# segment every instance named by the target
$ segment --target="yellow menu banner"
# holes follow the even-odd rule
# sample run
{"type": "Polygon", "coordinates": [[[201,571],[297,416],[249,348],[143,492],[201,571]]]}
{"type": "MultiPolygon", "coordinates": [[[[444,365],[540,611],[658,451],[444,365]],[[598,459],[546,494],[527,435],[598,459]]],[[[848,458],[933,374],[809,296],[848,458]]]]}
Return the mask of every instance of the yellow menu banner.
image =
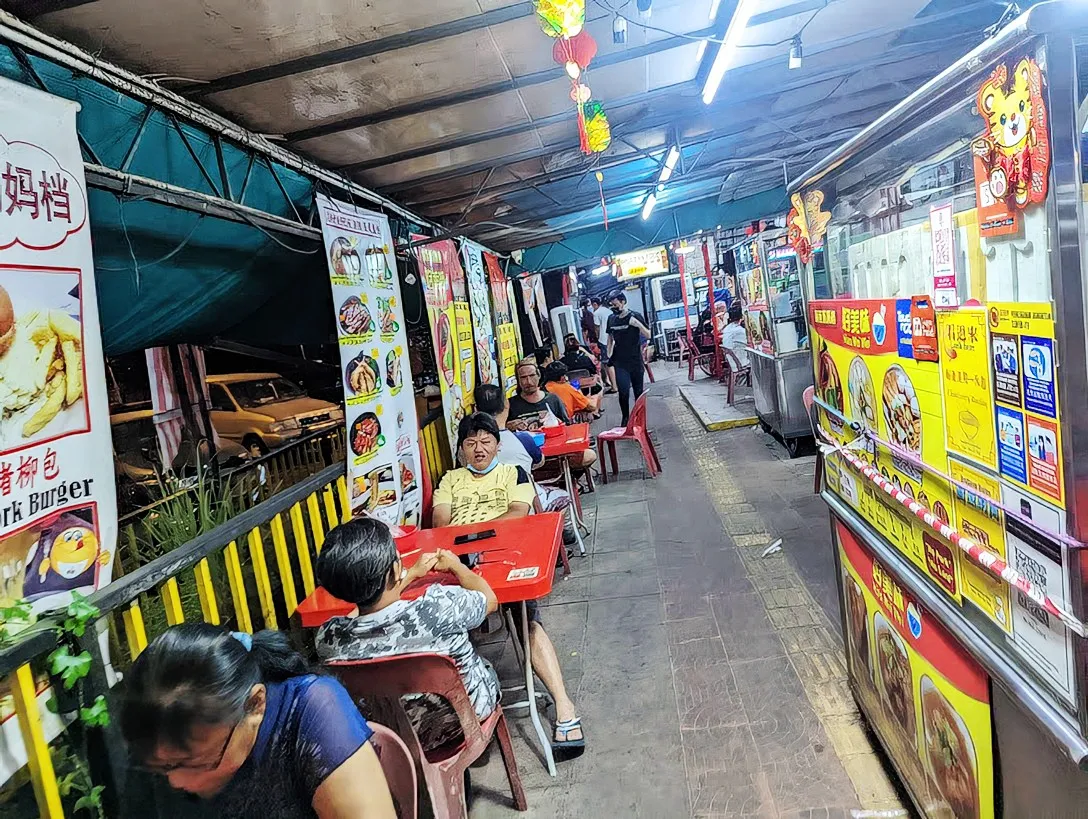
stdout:
{"type": "Polygon", "coordinates": [[[517,391],[516,368],[519,357],[516,329],[513,323],[504,323],[496,326],[499,349],[500,368],[507,397],[513,396],[517,391]]]}
{"type": "Polygon", "coordinates": [[[945,412],[945,439],[949,453],[962,456],[993,470],[997,470],[997,449],[993,415],[993,397],[986,311],[982,309],[961,309],[950,312],[939,312],[937,316],[940,356],[941,383],[945,412]]]}

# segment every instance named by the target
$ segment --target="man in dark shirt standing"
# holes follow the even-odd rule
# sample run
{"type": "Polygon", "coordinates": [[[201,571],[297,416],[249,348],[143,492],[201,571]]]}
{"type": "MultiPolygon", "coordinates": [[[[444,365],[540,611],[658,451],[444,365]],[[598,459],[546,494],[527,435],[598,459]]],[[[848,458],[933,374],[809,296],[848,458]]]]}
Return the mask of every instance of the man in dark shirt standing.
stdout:
{"type": "Polygon", "coordinates": [[[636,401],[642,395],[644,374],[641,347],[641,338],[649,339],[651,335],[645,319],[639,314],[628,310],[626,296],[621,291],[611,297],[610,302],[612,313],[607,322],[608,348],[607,357],[615,372],[623,426],[627,426],[630,409],[629,391],[633,390],[636,401]]]}

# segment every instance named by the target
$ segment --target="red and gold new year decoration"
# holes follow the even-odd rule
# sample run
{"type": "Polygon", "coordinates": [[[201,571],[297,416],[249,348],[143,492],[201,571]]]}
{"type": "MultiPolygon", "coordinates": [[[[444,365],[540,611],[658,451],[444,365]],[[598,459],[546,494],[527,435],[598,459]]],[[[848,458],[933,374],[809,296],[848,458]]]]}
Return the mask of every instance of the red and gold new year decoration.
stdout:
{"type": "Polygon", "coordinates": [[[583,30],[578,33],[569,37],[559,37],[554,44],[552,54],[555,62],[564,66],[569,77],[573,80],[577,80],[596,55],[598,48],[596,41],[588,32],[583,30]]]}
{"type": "Polygon", "coordinates": [[[998,65],[978,91],[976,108],[987,123],[987,133],[972,143],[972,153],[979,160],[992,197],[1010,207],[1022,209],[1030,204],[1043,202],[1046,198],[1050,156],[1046,109],[1043,94],[1043,75],[1038,65],[1032,58],[1024,58],[1015,66],[1010,89],[1007,65],[998,65]]]}
{"type": "Polygon", "coordinates": [[[585,0],[534,0],[534,5],[540,25],[544,33],[551,37],[573,37],[582,31],[585,20],[585,0]]]}
{"type": "Polygon", "coordinates": [[[813,248],[821,244],[826,233],[827,225],[831,218],[831,214],[821,210],[824,200],[823,191],[810,191],[803,197],[796,192],[791,198],[792,207],[787,218],[788,240],[795,251],[801,264],[806,264],[811,261],[813,248]]]}

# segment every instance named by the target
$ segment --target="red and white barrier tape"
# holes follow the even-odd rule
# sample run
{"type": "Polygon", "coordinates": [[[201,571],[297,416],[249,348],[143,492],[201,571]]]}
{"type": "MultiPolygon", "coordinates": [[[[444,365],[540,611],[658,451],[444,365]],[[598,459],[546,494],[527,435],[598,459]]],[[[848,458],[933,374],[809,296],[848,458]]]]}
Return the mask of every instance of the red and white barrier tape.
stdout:
{"type": "Polygon", "coordinates": [[[893,485],[876,470],[858,458],[844,446],[832,440],[821,427],[819,432],[824,441],[820,446],[825,452],[830,451],[838,453],[860,473],[912,513],[931,529],[953,544],[992,575],[1017,589],[1080,636],[1086,636],[1088,630],[1082,622],[1059,606],[1027,579],[1014,570],[996,554],[982,547],[946,524],[925,506],[893,485]]]}

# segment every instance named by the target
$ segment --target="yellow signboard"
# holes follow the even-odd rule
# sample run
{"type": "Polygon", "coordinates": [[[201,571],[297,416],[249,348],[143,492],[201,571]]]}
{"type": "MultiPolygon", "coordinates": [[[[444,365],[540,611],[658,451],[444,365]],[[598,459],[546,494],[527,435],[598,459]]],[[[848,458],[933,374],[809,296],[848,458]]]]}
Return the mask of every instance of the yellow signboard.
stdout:
{"type": "Polygon", "coordinates": [[[945,413],[945,437],[949,453],[962,456],[993,470],[997,470],[997,448],[993,417],[993,393],[990,367],[986,312],[982,309],[961,309],[937,314],[940,351],[940,367],[945,413]]]}
{"type": "Polygon", "coordinates": [[[664,273],[668,273],[670,269],[667,250],[665,246],[659,246],[629,253],[617,254],[612,258],[618,269],[620,280],[635,278],[664,273]]]}
{"type": "Polygon", "coordinates": [[[461,390],[461,400],[464,411],[468,413],[474,405],[474,392],[476,379],[475,352],[471,319],[471,310],[469,302],[455,301],[453,305],[459,365],[458,380],[461,390]]]}
{"type": "Polygon", "coordinates": [[[507,397],[513,396],[517,391],[516,368],[519,357],[516,329],[514,323],[506,323],[496,326],[499,349],[500,368],[507,397]]]}

